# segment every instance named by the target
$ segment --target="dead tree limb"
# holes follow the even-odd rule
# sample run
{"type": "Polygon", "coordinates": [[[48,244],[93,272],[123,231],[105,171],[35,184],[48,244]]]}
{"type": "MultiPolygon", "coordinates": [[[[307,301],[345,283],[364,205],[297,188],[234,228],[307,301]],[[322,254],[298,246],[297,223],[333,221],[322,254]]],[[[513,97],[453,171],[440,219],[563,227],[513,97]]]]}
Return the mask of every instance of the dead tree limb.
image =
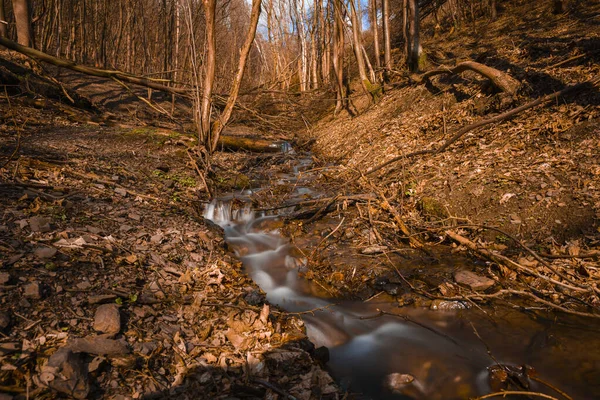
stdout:
{"type": "Polygon", "coordinates": [[[417,83],[423,83],[431,77],[436,75],[447,74],[459,74],[465,71],[472,71],[481,75],[489,79],[495,87],[502,91],[511,95],[515,94],[521,85],[520,82],[503,72],[491,67],[472,61],[467,61],[458,64],[451,68],[440,68],[428,71],[420,75],[417,75],[411,78],[417,83]]]}
{"type": "Polygon", "coordinates": [[[420,155],[431,154],[438,154],[447,150],[450,146],[467,133],[475,129],[494,123],[508,119],[526,110],[548,102],[554,100],[559,97],[575,92],[596,87],[600,82],[600,75],[587,81],[566,87],[566,88],[539,98],[523,105],[485,120],[481,120],[472,124],[466,126],[460,129],[449,139],[438,148],[417,151],[403,155],[398,156],[383,163],[366,172],[367,176],[389,165],[399,161],[415,157],[420,155]]]}
{"type": "Polygon", "coordinates": [[[187,89],[170,87],[161,84],[151,79],[142,77],[116,70],[108,70],[76,64],[75,62],[52,56],[32,48],[24,46],[0,36],[0,45],[4,46],[9,49],[13,50],[32,58],[43,61],[56,66],[66,68],[78,72],[93,76],[102,77],[111,79],[114,78],[130,83],[150,88],[172,94],[176,94],[182,96],[189,97],[189,93],[187,89]]]}

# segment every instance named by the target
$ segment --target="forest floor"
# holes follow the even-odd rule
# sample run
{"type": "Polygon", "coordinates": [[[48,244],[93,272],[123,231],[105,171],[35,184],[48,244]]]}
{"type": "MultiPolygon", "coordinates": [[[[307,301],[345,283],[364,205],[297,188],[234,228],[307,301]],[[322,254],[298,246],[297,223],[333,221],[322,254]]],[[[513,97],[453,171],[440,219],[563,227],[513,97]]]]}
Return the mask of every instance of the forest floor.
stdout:
{"type": "MultiPolygon", "coordinates": [[[[540,306],[598,315],[600,263],[600,90],[590,87],[467,133],[441,153],[413,155],[403,159],[402,155],[439,148],[461,128],[494,117],[543,96],[600,75],[600,6],[588,3],[562,15],[553,15],[544,3],[511,5],[497,22],[483,21],[425,39],[423,45],[431,68],[471,59],[507,73],[521,82],[521,89],[514,97],[494,93],[486,78],[471,72],[432,78],[422,86],[403,78],[375,105],[368,106],[366,99],[355,94],[354,102],[361,114],[356,118],[345,112],[319,120],[310,131],[315,156],[321,161],[322,181],[329,196],[341,196],[332,216],[346,217],[345,224],[332,236],[331,255],[341,248],[353,248],[369,274],[386,276],[409,292],[399,304],[414,303],[412,283],[430,280],[420,291],[428,300],[418,304],[437,306],[440,299],[513,297],[517,293],[540,306]],[[429,264],[430,255],[449,252],[475,255],[492,263],[483,264],[474,271],[490,285],[457,283],[454,270],[447,270],[431,280],[409,268],[399,272],[390,267],[390,256],[396,265],[406,264],[407,252],[429,264]],[[348,208],[343,195],[376,194],[367,202],[348,208]],[[428,251],[406,249],[406,234],[430,246],[428,251]],[[384,163],[395,158],[399,159],[379,169],[384,163]],[[409,228],[402,233],[401,224],[409,228]]],[[[373,280],[362,276],[342,258],[337,261],[329,259],[316,269],[318,277],[337,286],[366,288],[362,282],[373,280]]],[[[372,285],[362,296],[378,293],[372,285]]],[[[448,301],[447,308],[457,305],[448,301]]],[[[421,247],[416,241],[410,247],[421,247]]]]}
{"type": "MultiPolygon", "coordinates": [[[[138,100],[144,91],[134,93],[111,82],[64,73],[56,77],[95,105],[85,110],[51,98],[41,99],[7,86],[6,96],[0,96],[0,363],[0,398],[55,398],[58,393],[79,398],[185,398],[268,397],[320,398],[337,390],[306,339],[301,320],[266,304],[263,293],[241,270],[240,263],[225,250],[221,230],[202,218],[200,199],[208,198],[188,156],[189,137],[176,133],[188,127],[182,121],[186,105],[173,121],[138,100]]],[[[503,298],[541,312],[551,309],[597,317],[600,303],[600,93],[587,89],[468,133],[441,154],[427,154],[391,164],[370,174],[370,170],[399,155],[438,147],[462,127],[600,74],[600,6],[589,2],[566,14],[553,16],[542,2],[508,11],[495,22],[482,21],[462,29],[443,32],[423,43],[430,63],[443,65],[469,59],[500,69],[523,83],[520,93],[511,99],[489,92],[485,79],[473,74],[436,78],[424,86],[398,81],[375,106],[356,99],[359,116],[326,117],[294,137],[298,148],[311,144],[316,178],[307,183],[321,199],[300,204],[282,231],[301,249],[310,249],[309,269],[302,274],[332,295],[366,299],[384,293],[401,307],[454,308],[503,298]],[[474,256],[494,262],[471,262],[469,274],[439,266],[441,258],[474,256]]],[[[220,193],[239,188],[239,179],[272,178],[271,188],[254,196],[258,208],[276,207],[291,189],[278,186],[268,163],[285,163],[285,157],[218,153],[214,162],[220,193]]],[[[156,104],[168,111],[171,99],[155,94],[156,104]]]]}
{"type": "MultiPolygon", "coordinates": [[[[156,126],[179,127],[112,82],[65,74],[71,88],[104,92],[93,99],[96,109],[86,110],[48,99],[38,102],[31,95],[7,92],[0,100],[0,199],[0,363],[0,398],[107,398],[111,399],[275,397],[281,392],[303,399],[338,391],[313,355],[314,347],[306,339],[301,320],[270,307],[258,287],[241,270],[240,263],[226,252],[221,229],[202,218],[202,200],[207,198],[204,185],[189,162],[189,137],[156,126]]],[[[234,166],[246,157],[221,153],[214,162],[234,166]]],[[[216,175],[220,190],[232,190],[235,182],[216,175]]],[[[159,99],[157,103],[168,108],[170,98],[159,99]]]]}

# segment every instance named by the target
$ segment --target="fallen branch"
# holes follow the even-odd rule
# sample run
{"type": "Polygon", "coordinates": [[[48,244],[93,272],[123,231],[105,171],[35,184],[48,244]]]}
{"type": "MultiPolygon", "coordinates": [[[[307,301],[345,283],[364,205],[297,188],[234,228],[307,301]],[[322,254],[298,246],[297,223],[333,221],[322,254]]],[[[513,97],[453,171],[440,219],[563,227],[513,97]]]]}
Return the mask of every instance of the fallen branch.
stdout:
{"type": "Polygon", "coordinates": [[[0,36],[0,45],[4,46],[9,49],[13,50],[32,58],[43,61],[56,66],[69,69],[78,72],[93,76],[108,78],[114,78],[134,84],[177,95],[189,97],[189,93],[187,89],[181,88],[169,87],[161,84],[152,79],[142,77],[116,70],[108,70],[76,64],[75,62],[52,56],[38,50],[21,45],[6,38],[0,36]]]}
{"type": "Polygon", "coordinates": [[[583,292],[593,292],[590,288],[583,288],[564,283],[539,273],[512,260],[505,256],[493,252],[487,249],[479,247],[473,242],[455,232],[449,230],[444,232],[451,238],[460,244],[465,246],[470,250],[490,260],[507,267],[513,269],[515,268],[531,275],[547,281],[551,283],[574,291],[583,292]]]}
{"type": "Polygon", "coordinates": [[[367,176],[393,163],[421,155],[430,154],[438,154],[445,151],[455,142],[468,132],[481,127],[508,119],[526,110],[548,102],[557,98],[573,92],[592,88],[600,83],[600,75],[589,80],[566,88],[542,97],[503,113],[488,119],[479,121],[462,128],[453,136],[437,149],[420,150],[393,158],[366,172],[367,176]]]}
{"type": "Polygon", "coordinates": [[[496,69],[473,61],[467,61],[458,64],[451,68],[441,68],[428,71],[421,75],[418,75],[411,77],[416,83],[423,83],[431,77],[436,75],[447,74],[459,74],[465,71],[472,71],[481,75],[489,79],[496,88],[511,95],[515,94],[521,85],[521,83],[507,74],[496,69]]]}
{"type": "Polygon", "coordinates": [[[471,400],[482,400],[494,397],[505,397],[508,395],[520,395],[540,397],[546,399],[555,400],[559,400],[552,396],[537,392],[523,391],[500,391],[502,392],[497,392],[474,398],[471,400]]]}

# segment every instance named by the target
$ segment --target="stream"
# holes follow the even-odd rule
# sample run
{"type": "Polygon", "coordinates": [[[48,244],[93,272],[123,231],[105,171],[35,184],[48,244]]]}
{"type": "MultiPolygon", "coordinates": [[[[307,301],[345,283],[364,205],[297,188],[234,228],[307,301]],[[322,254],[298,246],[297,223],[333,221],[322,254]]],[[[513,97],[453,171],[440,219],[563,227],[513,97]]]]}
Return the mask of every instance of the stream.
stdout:
{"type": "MultiPolygon", "coordinates": [[[[543,393],[558,399],[567,399],[556,388],[575,399],[600,399],[600,325],[596,322],[564,315],[545,315],[506,307],[465,308],[452,311],[441,311],[412,307],[400,307],[388,296],[377,297],[367,302],[361,301],[329,298],[311,281],[299,276],[299,271],[306,271],[306,258],[278,232],[277,216],[252,211],[249,191],[222,197],[206,206],[204,216],[224,229],[226,241],[242,262],[245,270],[267,295],[267,300],[290,312],[301,313],[309,339],[318,347],[325,346],[329,351],[328,368],[341,387],[355,394],[353,398],[368,399],[464,399],[498,391],[502,385],[498,382],[507,371],[526,390],[543,393]],[[396,315],[381,314],[379,310],[396,315]]],[[[287,172],[278,175],[279,182],[293,186],[298,198],[312,191],[298,180],[298,172],[310,168],[310,158],[297,156],[287,172]]],[[[539,396],[507,396],[506,398],[535,398],[539,396]]],[[[438,267],[457,268],[454,263],[438,267]]],[[[282,209],[280,214],[290,210],[282,209]]]]}

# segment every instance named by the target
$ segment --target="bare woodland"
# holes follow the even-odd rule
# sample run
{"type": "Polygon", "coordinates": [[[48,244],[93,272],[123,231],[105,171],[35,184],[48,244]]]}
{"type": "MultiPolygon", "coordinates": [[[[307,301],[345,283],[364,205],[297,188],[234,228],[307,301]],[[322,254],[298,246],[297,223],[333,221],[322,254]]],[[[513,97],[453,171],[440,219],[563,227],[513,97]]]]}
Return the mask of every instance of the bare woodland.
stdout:
{"type": "Polygon", "coordinates": [[[0,0],[0,400],[67,398],[152,399],[447,399],[530,398],[558,399],[600,398],[600,107],[600,2],[567,0],[0,0]]]}

